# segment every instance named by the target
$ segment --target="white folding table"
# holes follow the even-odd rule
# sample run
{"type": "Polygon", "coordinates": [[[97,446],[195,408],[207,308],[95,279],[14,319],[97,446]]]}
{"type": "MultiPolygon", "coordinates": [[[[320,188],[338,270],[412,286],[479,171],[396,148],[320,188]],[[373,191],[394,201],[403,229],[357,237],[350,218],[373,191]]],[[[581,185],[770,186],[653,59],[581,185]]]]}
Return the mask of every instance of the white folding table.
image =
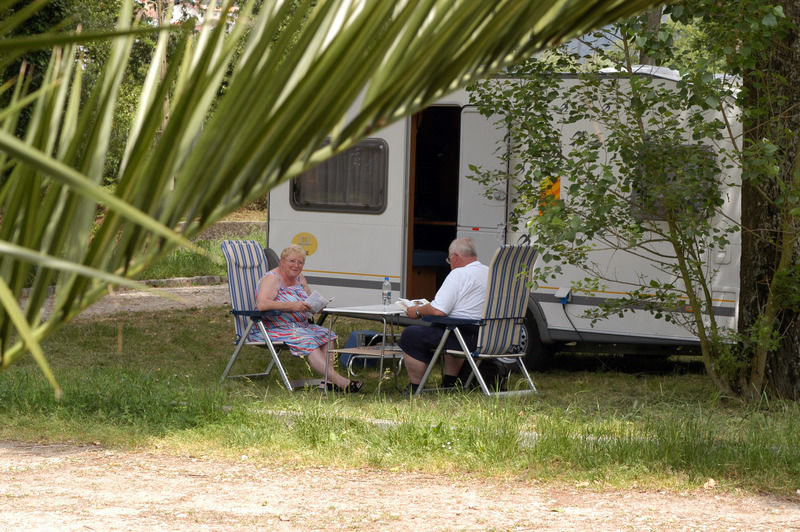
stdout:
{"type": "MultiPolygon", "coordinates": [[[[387,338],[395,339],[395,327],[399,327],[398,318],[406,312],[394,303],[389,305],[374,305],[326,308],[322,310],[323,318],[330,315],[329,329],[332,329],[337,317],[342,316],[366,319],[373,319],[382,321],[383,327],[380,345],[362,347],[346,348],[331,350],[335,353],[347,353],[353,355],[357,358],[372,359],[379,359],[379,379],[377,391],[379,392],[383,378],[384,360],[388,358],[395,360],[402,358],[402,351],[392,342],[387,342],[387,338]]],[[[330,356],[326,360],[325,381],[327,381],[330,356]]],[[[394,376],[397,380],[397,369],[394,376]]]]}

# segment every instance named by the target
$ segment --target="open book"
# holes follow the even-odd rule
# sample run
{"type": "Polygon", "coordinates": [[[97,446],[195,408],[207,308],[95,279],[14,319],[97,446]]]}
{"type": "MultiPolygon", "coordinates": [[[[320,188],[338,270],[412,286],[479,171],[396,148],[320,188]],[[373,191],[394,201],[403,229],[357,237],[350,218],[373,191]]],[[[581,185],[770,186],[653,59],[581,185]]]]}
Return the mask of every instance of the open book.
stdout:
{"type": "Polygon", "coordinates": [[[407,299],[401,298],[394,303],[401,308],[405,310],[411,307],[423,305],[427,304],[430,302],[425,298],[411,300],[407,299]]]}
{"type": "Polygon", "coordinates": [[[304,302],[310,307],[312,313],[316,314],[326,306],[333,300],[333,298],[329,299],[326,298],[316,291],[313,291],[304,302]]]}

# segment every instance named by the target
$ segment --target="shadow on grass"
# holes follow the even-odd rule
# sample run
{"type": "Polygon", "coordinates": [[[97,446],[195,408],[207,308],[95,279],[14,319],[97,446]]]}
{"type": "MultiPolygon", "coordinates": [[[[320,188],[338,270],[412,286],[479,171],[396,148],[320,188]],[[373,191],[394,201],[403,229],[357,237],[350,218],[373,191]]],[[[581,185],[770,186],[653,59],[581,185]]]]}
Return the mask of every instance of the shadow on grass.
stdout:
{"type": "Polygon", "coordinates": [[[679,356],[675,357],[635,355],[560,353],[553,357],[549,365],[548,370],[572,372],[618,372],[627,374],[662,375],[705,374],[705,370],[702,360],[698,357],[679,356]]]}

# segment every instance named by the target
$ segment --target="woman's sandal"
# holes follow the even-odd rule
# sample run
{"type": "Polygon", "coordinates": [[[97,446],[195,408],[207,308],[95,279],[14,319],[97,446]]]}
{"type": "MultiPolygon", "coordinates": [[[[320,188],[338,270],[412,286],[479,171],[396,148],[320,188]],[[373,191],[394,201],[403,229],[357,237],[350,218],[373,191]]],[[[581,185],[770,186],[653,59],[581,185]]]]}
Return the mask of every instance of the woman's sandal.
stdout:
{"type": "Polygon", "coordinates": [[[330,382],[320,384],[320,388],[327,387],[328,391],[340,392],[349,393],[358,393],[361,389],[363,385],[363,381],[350,381],[348,385],[344,389],[335,384],[330,382]]]}
{"type": "Polygon", "coordinates": [[[346,393],[359,393],[363,385],[363,381],[350,381],[348,385],[345,389],[346,393]]]}

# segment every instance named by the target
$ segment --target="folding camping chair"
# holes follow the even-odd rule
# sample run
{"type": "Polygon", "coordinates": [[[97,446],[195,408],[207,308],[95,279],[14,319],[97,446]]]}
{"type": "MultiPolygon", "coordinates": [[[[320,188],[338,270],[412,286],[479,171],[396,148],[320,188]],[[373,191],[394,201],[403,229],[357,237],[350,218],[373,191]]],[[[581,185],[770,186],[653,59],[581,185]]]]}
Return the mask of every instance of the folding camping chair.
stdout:
{"type": "Polygon", "coordinates": [[[222,242],[221,248],[227,264],[228,282],[236,333],[235,349],[221,377],[221,382],[228,378],[260,378],[268,376],[274,367],[278,372],[284,385],[291,392],[295,387],[320,383],[321,379],[306,380],[293,382],[289,380],[279,357],[280,352],[285,349],[285,345],[271,341],[260,318],[277,311],[260,312],[254,309],[260,278],[270,270],[268,259],[270,250],[265,252],[256,241],[227,240],[222,242]],[[268,349],[270,356],[270,362],[264,372],[234,375],[229,374],[241,350],[246,345],[268,349]],[[264,341],[253,341],[247,337],[254,326],[259,328],[264,341]]]}
{"type": "Polygon", "coordinates": [[[458,319],[445,317],[425,316],[424,320],[444,325],[446,329],[420,382],[416,394],[421,394],[432,369],[441,355],[446,341],[451,332],[456,335],[461,348],[445,350],[448,355],[465,358],[472,372],[464,386],[469,385],[474,377],[485,395],[506,395],[537,392],[523,361],[525,350],[522,342],[529,289],[527,285],[537,251],[528,245],[505,245],[497,250],[490,264],[486,298],[481,318],[476,320],[458,319]],[[527,381],[528,389],[508,391],[491,391],[480,371],[481,362],[488,359],[506,359],[513,358],[527,381]],[[458,327],[465,325],[479,325],[477,349],[470,351],[458,327]]]}

